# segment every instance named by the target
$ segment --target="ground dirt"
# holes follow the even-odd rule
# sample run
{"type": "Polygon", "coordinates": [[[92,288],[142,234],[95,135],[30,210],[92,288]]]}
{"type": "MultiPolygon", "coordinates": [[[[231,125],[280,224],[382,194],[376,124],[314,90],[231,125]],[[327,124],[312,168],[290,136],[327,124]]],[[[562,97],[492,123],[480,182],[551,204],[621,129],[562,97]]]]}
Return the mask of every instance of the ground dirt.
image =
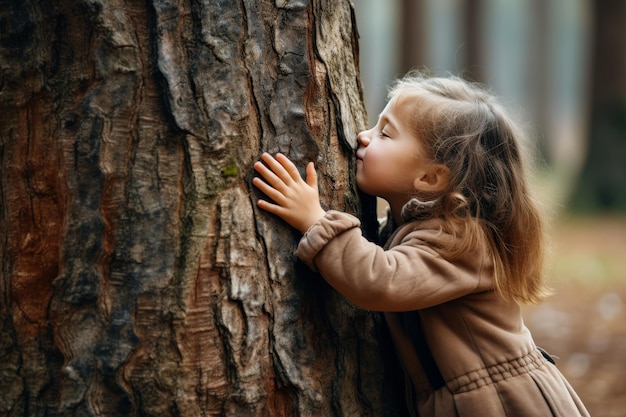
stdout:
{"type": "Polygon", "coordinates": [[[550,257],[552,264],[548,269],[550,282],[556,294],[543,303],[525,308],[525,321],[534,336],[536,343],[558,357],[557,365],[583,400],[593,417],[621,417],[626,415],[626,217],[612,217],[603,218],[566,219],[558,223],[551,234],[554,242],[554,250],[550,257]]]}

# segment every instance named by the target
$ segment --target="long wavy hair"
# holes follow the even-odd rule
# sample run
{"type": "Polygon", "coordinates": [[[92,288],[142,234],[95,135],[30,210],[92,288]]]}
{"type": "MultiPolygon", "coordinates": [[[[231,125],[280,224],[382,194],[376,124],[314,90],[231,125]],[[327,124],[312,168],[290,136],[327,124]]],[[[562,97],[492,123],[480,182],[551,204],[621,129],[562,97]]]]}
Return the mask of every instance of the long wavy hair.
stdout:
{"type": "Polygon", "coordinates": [[[551,293],[543,282],[545,243],[543,216],[529,189],[525,156],[523,131],[513,123],[495,97],[479,86],[456,77],[444,78],[427,77],[419,73],[410,73],[391,86],[389,97],[401,105],[410,116],[409,124],[415,135],[422,142],[433,161],[445,165],[450,171],[449,185],[442,195],[437,195],[432,214],[444,219],[445,228],[455,236],[456,245],[443,251],[442,256],[453,258],[478,244],[480,240],[486,239],[492,254],[495,270],[494,287],[503,297],[525,303],[537,303],[551,293]]]}

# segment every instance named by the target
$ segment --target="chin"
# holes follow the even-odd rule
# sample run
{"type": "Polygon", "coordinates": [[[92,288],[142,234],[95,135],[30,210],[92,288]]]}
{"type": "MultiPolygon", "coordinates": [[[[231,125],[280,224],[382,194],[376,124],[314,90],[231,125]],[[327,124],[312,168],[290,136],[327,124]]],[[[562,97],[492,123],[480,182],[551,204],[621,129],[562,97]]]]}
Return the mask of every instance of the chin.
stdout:
{"type": "Polygon", "coordinates": [[[357,187],[359,190],[361,192],[368,195],[372,196],[376,196],[376,194],[372,193],[367,190],[367,187],[362,187],[357,180],[357,187]]]}
{"type": "Polygon", "coordinates": [[[360,177],[358,172],[357,170],[356,179],[356,184],[360,191],[365,191],[363,185],[363,181],[358,177],[360,177]]]}

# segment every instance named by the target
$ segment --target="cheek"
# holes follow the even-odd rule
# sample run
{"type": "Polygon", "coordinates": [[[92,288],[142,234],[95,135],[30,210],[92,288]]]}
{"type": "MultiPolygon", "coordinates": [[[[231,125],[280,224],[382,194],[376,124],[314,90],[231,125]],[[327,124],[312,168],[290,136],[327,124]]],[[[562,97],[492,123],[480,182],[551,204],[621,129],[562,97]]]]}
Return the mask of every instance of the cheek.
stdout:
{"type": "Polygon", "coordinates": [[[379,165],[376,157],[372,154],[368,154],[357,166],[357,173],[361,175],[359,176],[363,179],[371,180],[376,178],[378,176],[377,173],[380,169],[380,165],[379,165]]]}
{"type": "Polygon", "coordinates": [[[369,149],[368,152],[365,156],[364,160],[357,163],[357,183],[361,189],[376,189],[380,188],[381,184],[386,184],[388,181],[393,167],[388,165],[388,160],[381,152],[369,152],[369,149]]]}
{"type": "Polygon", "coordinates": [[[385,158],[385,154],[382,150],[375,147],[371,147],[371,148],[367,150],[363,163],[363,167],[366,171],[371,172],[375,172],[380,170],[384,168],[385,162],[388,158],[385,158]]]}
{"type": "Polygon", "coordinates": [[[395,182],[405,174],[407,155],[404,149],[395,148],[389,146],[372,149],[373,152],[367,154],[364,164],[365,171],[369,179],[375,177],[374,181],[395,182]]]}

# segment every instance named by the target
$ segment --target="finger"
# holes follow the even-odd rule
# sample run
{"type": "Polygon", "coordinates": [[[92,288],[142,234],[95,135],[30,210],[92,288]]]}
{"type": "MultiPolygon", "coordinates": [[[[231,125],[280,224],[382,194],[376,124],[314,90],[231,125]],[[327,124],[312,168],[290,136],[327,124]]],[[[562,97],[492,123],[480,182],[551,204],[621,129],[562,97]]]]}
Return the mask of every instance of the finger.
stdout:
{"type": "Polygon", "coordinates": [[[270,212],[268,213],[276,214],[276,205],[265,200],[261,199],[260,198],[257,202],[257,206],[264,210],[270,212]]]}
{"type": "Polygon", "coordinates": [[[257,201],[257,206],[262,209],[268,212],[269,213],[276,215],[282,218],[283,218],[283,214],[284,210],[281,206],[274,204],[265,200],[261,199],[257,201]]]}
{"type": "Polygon", "coordinates": [[[306,170],[306,183],[310,186],[316,189],[318,185],[317,180],[317,173],[313,162],[309,162],[307,165],[306,170]]]}
{"type": "MultiPolygon", "coordinates": [[[[287,171],[283,165],[283,164],[279,162],[276,158],[271,155],[267,153],[263,153],[261,156],[262,161],[267,165],[272,172],[286,184],[290,183],[293,178],[287,171]]],[[[287,158],[283,156],[285,159],[287,158]]]]}
{"type": "Polygon", "coordinates": [[[257,177],[252,180],[253,185],[257,187],[260,191],[279,204],[283,203],[283,196],[281,192],[277,190],[269,184],[257,177]]]}
{"type": "Polygon", "coordinates": [[[291,160],[281,153],[278,153],[275,158],[279,162],[294,181],[301,181],[302,178],[296,166],[291,160]]]}
{"type": "Polygon", "coordinates": [[[285,185],[284,181],[279,177],[269,168],[265,164],[261,162],[256,162],[254,165],[254,169],[270,184],[277,189],[283,189],[285,185]]]}

